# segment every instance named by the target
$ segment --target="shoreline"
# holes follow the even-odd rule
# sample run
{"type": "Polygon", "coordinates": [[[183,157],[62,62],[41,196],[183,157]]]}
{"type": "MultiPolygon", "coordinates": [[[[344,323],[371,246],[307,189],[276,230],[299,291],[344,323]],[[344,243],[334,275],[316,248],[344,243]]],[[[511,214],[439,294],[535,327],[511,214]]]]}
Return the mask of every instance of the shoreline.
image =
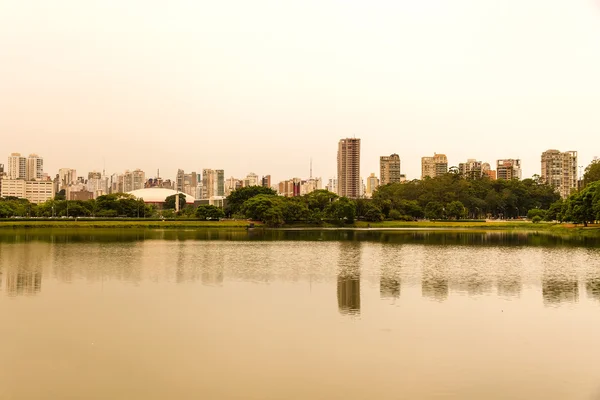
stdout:
{"type": "Polygon", "coordinates": [[[370,223],[361,221],[345,226],[326,225],[316,226],[300,224],[278,227],[267,227],[261,223],[242,220],[232,221],[157,220],[36,220],[31,219],[27,220],[0,220],[0,230],[17,229],[79,229],[83,228],[100,229],[225,229],[257,229],[291,231],[305,230],[324,231],[352,230],[359,231],[497,231],[517,231],[544,232],[562,234],[588,234],[600,236],[600,225],[586,226],[545,222],[535,223],[524,221],[497,221],[475,222],[446,221],[436,222],[427,221],[413,222],[389,221],[370,223]],[[254,224],[254,228],[249,228],[249,224],[254,224]]]}

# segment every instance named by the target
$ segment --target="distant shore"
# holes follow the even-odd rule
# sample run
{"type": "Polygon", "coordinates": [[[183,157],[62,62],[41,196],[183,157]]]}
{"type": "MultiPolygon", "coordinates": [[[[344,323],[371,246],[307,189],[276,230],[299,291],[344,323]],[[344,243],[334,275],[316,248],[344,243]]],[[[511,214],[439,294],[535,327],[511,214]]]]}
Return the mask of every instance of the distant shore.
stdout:
{"type": "Polygon", "coordinates": [[[252,226],[259,229],[295,229],[318,230],[322,229],[331,230],[363,229],[384,230],[470,230],[497,231],[541,231],[560,234],[571,233],[600,234],[600,225],[592,225],[588,227],[581,225],[551,223],[547,222],[533,223],[526,221],[495,221],[473,222],[449,221],[429,221],[409,222],[399,221],[369,222],[359,221],[353,224],[340,226],[334,225],[327,225],[319,226],[302,224],[286,225],[279,228],[268,228],[259,222],[254,222],[243,220],[210,221],[188,220],[145,220],[141,219],[119,220],[68,219],[11,219],[9,220],[0,220],[0,229],[33,228],[80,228],[159,229],[244,229],[252,226]]]}

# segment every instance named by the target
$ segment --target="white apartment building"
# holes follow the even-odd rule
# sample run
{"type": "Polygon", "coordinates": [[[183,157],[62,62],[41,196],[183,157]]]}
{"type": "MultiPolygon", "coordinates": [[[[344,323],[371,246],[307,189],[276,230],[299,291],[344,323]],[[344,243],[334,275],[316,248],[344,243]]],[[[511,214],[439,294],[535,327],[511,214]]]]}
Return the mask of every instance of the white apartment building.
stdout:
{"type": "Polygon", "coordinates": [[[26,175],[25,179],[29,181],[32,180],[39,180],[43,179],[44,175],[43,168],[43,158],[35,154],[30,154],[26,161],[26,175]]]}
{"type": "Polygon", "coordinates": [[[26,179],[26,173],[27,167],[26,158],[22,157],[20,153],[13,153],[8,157],[7,172],[7,179],[26,179]]]}

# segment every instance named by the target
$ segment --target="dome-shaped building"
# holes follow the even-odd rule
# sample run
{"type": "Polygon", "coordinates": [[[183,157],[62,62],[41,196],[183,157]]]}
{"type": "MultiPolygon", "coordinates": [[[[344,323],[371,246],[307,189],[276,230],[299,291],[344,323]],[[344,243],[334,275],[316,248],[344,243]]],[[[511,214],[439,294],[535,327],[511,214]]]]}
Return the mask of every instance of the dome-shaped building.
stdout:
{"type": "MultiPolygon", "coordinates": [[[[129,192],[128,193],[139,199],[143,199],[144,203],[149,204],[155,204],[159,205],[164,203],[166,198],[173,195],[177,194],[177,191],[165,188],[143,188],[145,189],[140,189],[129,192]]],[[[183,192],[178,192],[185,197],[186,204],[194,204],[195,198],[183,192]]]]}

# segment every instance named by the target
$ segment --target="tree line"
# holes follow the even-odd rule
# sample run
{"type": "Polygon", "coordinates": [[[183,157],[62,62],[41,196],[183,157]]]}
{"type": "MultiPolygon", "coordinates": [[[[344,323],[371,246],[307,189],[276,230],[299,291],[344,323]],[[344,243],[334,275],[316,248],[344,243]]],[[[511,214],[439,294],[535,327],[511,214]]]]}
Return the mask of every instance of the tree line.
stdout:
{"type": "Polygon", "coordinates": [[[562,200],[555,188],[542,182],[539,176],[522,180],[492,180],[487,177],[465,177],[453,170],[443,176],[381,186],[374,193],[371,199],[352,200],[324,190],[319,190],[303,196],[289,198],[278,196],[276,192],[268,188],[256,187],[242,188],[232,193],[227,199],[226,216],[257,220],[273,226],[296,223],[320,224],[325,222],[342,224],[351,223],[358,219],[373,222],[388,220],[411,221],[422,219],[436,220],[487,219],[510,219],[527,217],[536,222],[543,220],[580,223],[587,224],[600,219],[600,161],[594,161],[587,169],[583,179],[584,189],[574,192],[567,200],[562,200]]]}
{"type": "Polygon", "coordinates": [[[327,223],[350,224],[357,220],[376,222],[385,220],[412,221],[422,219],[438,220],[447,219],[455,220],[492,218],[511,219],[526,216],[536,222],[540,220],[580,223],[585,225],[600,220],[600,161],[594,161],[586,169],[582,189],[571,194],[569,198],[562,200],[554,188],[542,182],[538,176],[522,180],[492,180],[486,177],[476,178],[466,178],[453,171],[438,177],[381,186],[374,193],[371,199],[352,200],[325,190],[318,190],[303,196],[289,198],[280,196],[272,189],[256,186],[238,189],[227,196],[225,210],[211,205],[191,206],[186,204],[184,194],[180,194],[180,211],[175,213],[175,195],[167,197],[161,209],[125,193],[117,193],[100,196],[96,199],[83,201],[65,201],[60,194],[54,199],[38,205],[16,198],[0,198],[0,218],[19,217],[64,217],[195,218],[206,220],[217,220],[223,217],[249,219],[260,221],[272,226],[296,223],[317,224],[327,223]]]}

